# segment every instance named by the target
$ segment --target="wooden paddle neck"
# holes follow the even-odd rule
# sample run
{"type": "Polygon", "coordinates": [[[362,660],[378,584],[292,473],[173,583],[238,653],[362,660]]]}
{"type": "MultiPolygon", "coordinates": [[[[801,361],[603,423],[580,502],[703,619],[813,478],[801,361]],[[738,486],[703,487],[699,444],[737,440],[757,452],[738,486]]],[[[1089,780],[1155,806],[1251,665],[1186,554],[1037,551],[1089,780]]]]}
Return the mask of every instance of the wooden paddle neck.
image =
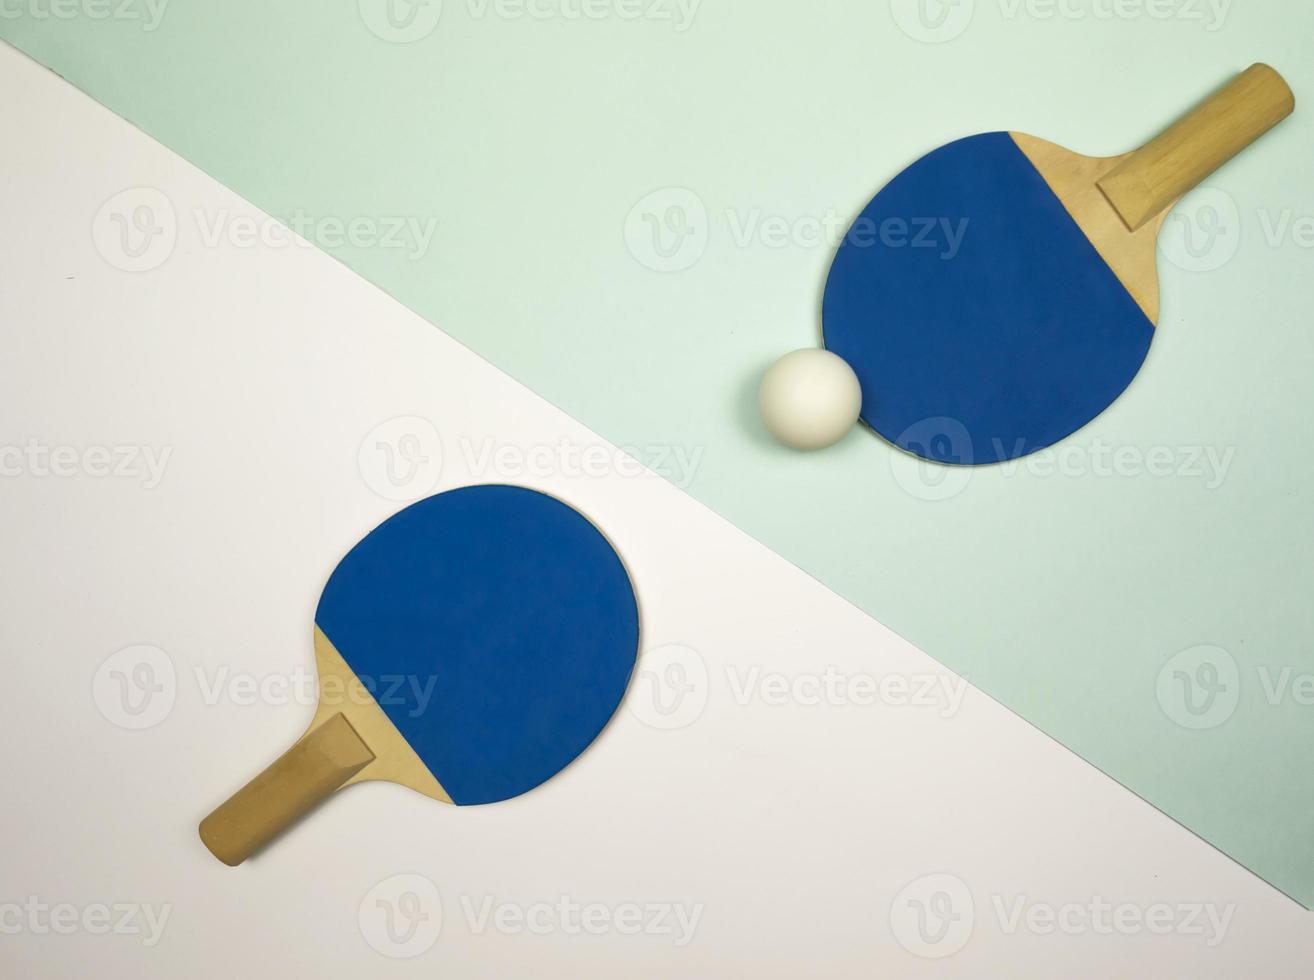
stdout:
{"type": "Polygon", "coordinates": [[[1131,155],[1098,181],[1098,186],[1131,232],[1136,232],[1294,111],[1294,95],[1280,74],[1266,64],[1254,64],[1156,138],[1131,155]]]}
{"type": "Polygon", "coordinates": [[[237,866],[346,783],[375,759],[374,754],[343,714],[333,714],[327,721],[315,727],[282,756],[204,820],[200,826],[200,838],[217,858],[231,866],[237,866]]]}

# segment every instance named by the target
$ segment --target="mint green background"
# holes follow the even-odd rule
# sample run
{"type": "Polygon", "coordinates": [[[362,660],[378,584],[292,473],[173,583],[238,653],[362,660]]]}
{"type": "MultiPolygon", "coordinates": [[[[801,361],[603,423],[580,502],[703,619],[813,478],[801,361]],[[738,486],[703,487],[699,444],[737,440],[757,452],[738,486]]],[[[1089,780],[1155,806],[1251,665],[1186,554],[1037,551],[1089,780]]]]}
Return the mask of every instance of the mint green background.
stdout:
{"type": "MultiPolygon", "coordinates": [[[[1314,109],[1298,115],[1209,182],[1232,196],[1242,216],[1237,256],[1206,275],[1161,262],[1165,301],[1160,333],[1141,377],[1121,401],[1069,445],[1236,447],[1235,461],[1220,489],[1192,477],[1051,476],[1000,467],[973,471],[959,494],[939,503],[905,491],[896,476],[916,480],[918,466],[863,430],[823,455],[795,455],[771,445],[755,421],[753,385],[775,355],[817,342],[819,297],[831,250],[807,244],[737,246],[727,214],[852,216],[882,182],[924,151],[963,134],[1003,128],[1034,132],[1088,153],[1116,153],[1140,142],[1234,71],[1263,59],[1282,69],[1300,98],[1314,92],[1314,8],[1297,0],[1235,0],[1219,30],[1191,20],[1040,18],[979,0],[969,29],[946,44],[926,45],[904,34],[881,1],[705,0],[687,32],[667,22],[504,19],[450,0],[436,31],[411,45],[388,44],[369,33],[351,0],[172,0],[158,32],[117,21],[0,19],[0,34],[273,215],[401,215],[440,219],[434,248],[419,262],[396,250],[334,249],[354,269],[617,444],[704,452],[691,493],[1308,907],[1314,897],[1314,707],[1267,704],[1257,670],[1314,672],[1310,496],[1313,249],[1266,243],[1259,214],[1314,215],[1314,109]],[[1226,647],[1241,665],[1241,703],[1226,724],[1205,732],[1180,728],[1160,709],[1155,682],[1171,656],[1198,643],[1226,647]],[[711,215],[708,251],[691,269],[662,275],[628,252],[623,231],[630,208],[652,190],[691,188],[711,215]]],[[[825,650],[799,650],[799,658],[825,662],[825,650]]]]}

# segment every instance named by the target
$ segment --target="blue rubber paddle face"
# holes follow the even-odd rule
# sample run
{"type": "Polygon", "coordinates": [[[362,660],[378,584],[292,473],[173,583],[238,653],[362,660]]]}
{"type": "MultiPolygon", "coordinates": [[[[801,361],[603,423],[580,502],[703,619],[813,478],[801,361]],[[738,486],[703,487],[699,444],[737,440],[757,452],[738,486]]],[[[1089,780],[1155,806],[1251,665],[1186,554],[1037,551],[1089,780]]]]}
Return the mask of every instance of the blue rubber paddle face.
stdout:
{"type": "Polygon", "coordinates": [[[1117,398],[1136,375],[1149,350],[1154,327],[1008,133],[991,133],[964,139],[934,151],[896,177],[866,208],[837,251],[823,298],[824,344],[854,367],[863,388],[862,419],[881,436],[905,450],[941,463],[986,464],[1023,456],[1054,444],[1091,421],[1117,398]]]}
{"type": "Polygon", "coordinates": [[[639,630],[637,605],[626,570],[610,544],[588,520],[558,500],[523,488],[482,485],[445,493],[414,504],[379,526],[344,558],[327,582],[315,621],[457,805],[503,801],[531,790],[567,766],[602,731],[624,695],[636,660],[639,630]]]}

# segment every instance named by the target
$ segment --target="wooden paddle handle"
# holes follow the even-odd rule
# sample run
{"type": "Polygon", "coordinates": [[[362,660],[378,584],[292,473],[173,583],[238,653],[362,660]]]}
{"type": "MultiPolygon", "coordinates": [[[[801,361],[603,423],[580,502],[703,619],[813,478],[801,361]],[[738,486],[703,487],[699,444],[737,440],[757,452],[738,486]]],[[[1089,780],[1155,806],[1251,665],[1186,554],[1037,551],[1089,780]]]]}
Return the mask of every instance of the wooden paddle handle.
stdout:
{"type": "Polygon", "coordinates": [[[375,759],[375,755],[342,714],[336,714],[323,724],[309,732],[280,758],[206,818],[200,825],[200,837],[215,856],[230,866],[238,865],[349,780],[353,776],[375,759]]]}
{"type": "Polygon", "coordinates": [[[1268,65],[1256,63],[1148,144],[1131,155],[1097,182],[1100,188],[1133,233],[1162,212],[1295,110],[1293,93],[1280,74],[1268,65]]]}

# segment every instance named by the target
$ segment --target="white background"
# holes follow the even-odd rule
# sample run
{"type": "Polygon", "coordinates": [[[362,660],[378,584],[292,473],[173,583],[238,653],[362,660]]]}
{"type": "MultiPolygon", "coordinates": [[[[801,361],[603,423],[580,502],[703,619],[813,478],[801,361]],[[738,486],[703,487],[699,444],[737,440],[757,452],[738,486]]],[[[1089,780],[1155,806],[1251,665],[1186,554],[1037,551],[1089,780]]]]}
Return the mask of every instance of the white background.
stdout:
{"type": "Polygon", "coordinates": [[[626,467],[595,436],[320,253],[288,243],[205,245],[203,228],[261,214],[44,70],[0,47],[0,447],[8,447],[0,480],[0,653],[8,682],[3,763],[9,786],[0,819],[0,973],[17,977],[441,976],[446,977],[1006,976],[1305,977],[1314,943],[1306,912],[693,501],[669,483],[626,467]],[[549,785],[512,803],[458,811],[389,785],[353,787],[239,870],[220,866],[195,837],[198,820],[299,736],[314,711],[274,686],[253,697],[242,686],[312,670],[310,622],[319,589],[338,556],[409,498],[474,482],[522,482],[563,496],[606,530],[632,570],[641,602],[644,658],[626,706],[592,751],[549,785]],[[92,446],[169,455],[158,485],[147,471],[104,476],[92,446]],[[157,250],[134,259],[116,245],[117,222],[135,215],[162,232],[157,250]],[[167,917],[158,937],[140,932],[142,915],[106,933],[95,907],[144,904],[167,917]],[[29,445],[61,452],[60,476],[30,454],[29,445]],[[36,905],[72,907],[58,932],[36,905]],[[824,674],[845,682],[829,697],[810,681],[824,674]],[[906,703],[927,682],[940,685],[928,704],[906,703]]]}

